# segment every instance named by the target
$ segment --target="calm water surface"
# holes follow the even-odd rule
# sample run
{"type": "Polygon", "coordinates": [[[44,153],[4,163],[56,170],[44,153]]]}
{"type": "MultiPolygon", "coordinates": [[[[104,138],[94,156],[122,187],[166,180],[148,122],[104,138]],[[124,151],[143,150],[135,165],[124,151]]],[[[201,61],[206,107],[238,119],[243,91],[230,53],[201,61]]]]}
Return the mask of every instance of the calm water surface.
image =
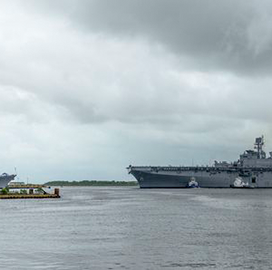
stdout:
{"type": "Polygon", "coordinates": [[[272,190],[197,189],[155,190],[142,190],[136,187],[90,187],[86,188],[62,188],[62,198],[58,200],[0,200],[1,209],[0,234],[0,269],[127,269],[272,269],[272,190]]]}

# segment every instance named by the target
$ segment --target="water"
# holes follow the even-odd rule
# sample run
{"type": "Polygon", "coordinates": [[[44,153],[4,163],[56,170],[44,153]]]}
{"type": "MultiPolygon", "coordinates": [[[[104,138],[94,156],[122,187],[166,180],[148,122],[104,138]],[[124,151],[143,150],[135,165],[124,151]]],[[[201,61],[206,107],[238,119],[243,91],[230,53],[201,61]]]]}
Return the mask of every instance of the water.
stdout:
{"type": "Polygon", "coordinates": [[[86,188],[62,188],[62,199],[38,200],[0,200],[1,209],[0,234],[0,269],[95,269],[201,269],[272,269],[272,194],[272,190],[262,190],[206,189],[146,190],[135,187],[90,187],[86,188]]]}

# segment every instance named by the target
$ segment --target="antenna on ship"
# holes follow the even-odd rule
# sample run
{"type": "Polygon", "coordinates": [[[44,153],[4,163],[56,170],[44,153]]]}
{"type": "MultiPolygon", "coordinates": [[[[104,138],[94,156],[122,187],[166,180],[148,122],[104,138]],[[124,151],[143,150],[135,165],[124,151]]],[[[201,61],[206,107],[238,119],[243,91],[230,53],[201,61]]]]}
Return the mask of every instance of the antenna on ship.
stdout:
{"type": "Polygon", "coordinates": [[[254,148],[257,149],[257,155],[258,159],[263,158],[265,158],[265,153],[262,148],[264,144],[264,137],[262,134],[262,136],[255,139],[255,141],[254,148]]]}
{"type": "Polygon", "coordinates": [[[14,167],[15,174],[17,178],[17,181],[20,181],[20,179],[17,172],[17,169],[18,168],[14,167]]]}

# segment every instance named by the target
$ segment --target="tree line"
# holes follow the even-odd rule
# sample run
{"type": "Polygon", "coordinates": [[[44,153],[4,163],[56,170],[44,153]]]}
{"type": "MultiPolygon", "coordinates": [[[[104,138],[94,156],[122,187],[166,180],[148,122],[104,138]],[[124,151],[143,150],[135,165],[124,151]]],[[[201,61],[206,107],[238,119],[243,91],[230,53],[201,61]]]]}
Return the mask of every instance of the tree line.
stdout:
{"type": "Polygon", "coordinates": [[[107,181],[89,180],[84,180],[80,181],[52,181],[45,183],[45,185],[50,186],[134,186],[138,185],[136,181],[107,181]]]}

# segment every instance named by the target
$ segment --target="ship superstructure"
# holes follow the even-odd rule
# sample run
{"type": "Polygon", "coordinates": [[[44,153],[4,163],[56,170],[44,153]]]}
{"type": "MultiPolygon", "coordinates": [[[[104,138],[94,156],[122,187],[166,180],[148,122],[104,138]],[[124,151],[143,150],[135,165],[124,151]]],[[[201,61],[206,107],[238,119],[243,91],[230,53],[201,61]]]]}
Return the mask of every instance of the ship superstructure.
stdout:
{"type": "Polygon", "coordinates": [[[17,176],[14,174],[12,174],[10,175],[6,173],[2,173],[4,174],[0,175],[0,189],[5,187],[9,185],[8,184],[17,176]]]}
{"type": "Polygon", "coordinates": [[[212,188],[226,188],[233,187],[234,182],[238,178],[249,187],[260,188],[272,188],[272,152],[269,153],[268,159],[263,149],[264,143],[264,137],[262,136],[255,139],[254,150],[246,150],[237,161],[231,163],[225,162],[215,162],[213,166],[134,166],[130,165],[127,169],[137,180],[141,188],[183,188],[188,187],[188,183],[193,179],[198,183],[199,187],[212,188]]]}

